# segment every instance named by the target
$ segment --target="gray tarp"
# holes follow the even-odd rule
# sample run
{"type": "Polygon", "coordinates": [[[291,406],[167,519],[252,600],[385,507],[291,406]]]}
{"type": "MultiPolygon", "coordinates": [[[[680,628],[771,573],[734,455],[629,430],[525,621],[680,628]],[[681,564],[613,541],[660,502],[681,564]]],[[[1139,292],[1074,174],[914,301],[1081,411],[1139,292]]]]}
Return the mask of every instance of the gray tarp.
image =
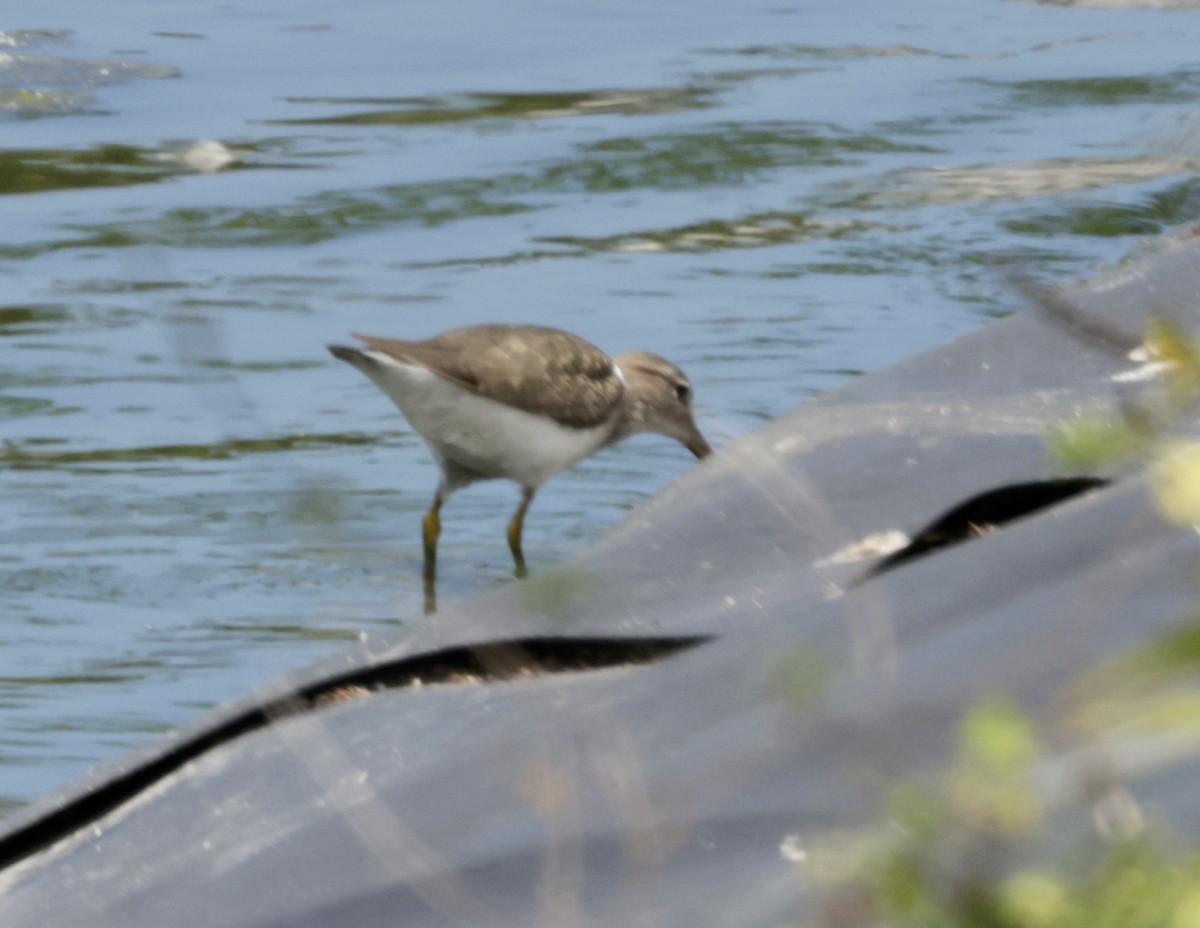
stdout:
{"type": "MultiPolygon", "coordinates": [[[[0,831],[0,923],[8,928],[187,926],[606,925],[758,925],[828,921],[829,892],[808,851],[879,820],[889,785],[946,769],[962,715],[992,693],[1007,693],[1052,737],[1034,772],[1062,842],[1092,830],[1112,795],[1162,816],[1187,837],[1200,833],[1197,747],[1152,739],[1096,745],[1058,723],[1087,671],[1177,627],[1199,608],[1200,543],[1192,527],[1174,527],[1155,514],[1142,465],[1117,474],[1070,474],[1045,451],[1048,428],[1086,412],[1110,411],[1151,385],[1149,368],[1031,310],[851,384],[722,449],[633,513],[592,552],[273,683],[147,748],[108,764],[6,821],[0,831]],[[968,538],[873,573],[881,551],[948,516],[968,538]],[[1036,509],[989,532],[973,530],[1036,509]]],[[[1168,313],[1190,330],[1200,329],[1200,242],[1181,234],[1147,257],[1071,293],[1078,306],[1138,337],[1149,313],[1168,313]]]]}

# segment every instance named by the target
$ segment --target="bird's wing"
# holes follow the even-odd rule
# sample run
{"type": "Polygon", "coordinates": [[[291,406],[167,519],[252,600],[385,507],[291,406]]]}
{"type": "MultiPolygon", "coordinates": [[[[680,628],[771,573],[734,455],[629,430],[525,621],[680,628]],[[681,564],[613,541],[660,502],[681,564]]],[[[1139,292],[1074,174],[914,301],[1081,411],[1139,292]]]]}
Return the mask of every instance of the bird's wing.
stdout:
{"type": "Polygon", "coordinates": [[[592,344],[566,331],[536,326],[492,324],[453,330],[424,341],[404,341],[356,335],[370,348],[422,366],[476,394],[536,414],[545,415],[568,427],[587,428],[603,423],[620,402],[624,387],[609,356],[592,344]]]}

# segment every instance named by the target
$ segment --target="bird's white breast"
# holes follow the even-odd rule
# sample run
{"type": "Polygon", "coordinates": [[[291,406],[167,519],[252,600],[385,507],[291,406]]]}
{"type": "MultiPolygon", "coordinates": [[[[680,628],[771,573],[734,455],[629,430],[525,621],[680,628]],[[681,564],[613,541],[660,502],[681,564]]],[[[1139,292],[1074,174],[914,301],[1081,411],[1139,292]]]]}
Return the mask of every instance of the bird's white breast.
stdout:
{"type": "Polygon", "coordinates": [[[401,410],[410,424],[438,458],[451,460],[485,477],[505,477],[534,488],[559,471],[569,467],[603,447],[611,431],[610,424],[583,430],[567,427],[549,419],[473,394],[419,365],[402,362],[378,352],[369,352],[379,363],[366,371],[401,410]]]}

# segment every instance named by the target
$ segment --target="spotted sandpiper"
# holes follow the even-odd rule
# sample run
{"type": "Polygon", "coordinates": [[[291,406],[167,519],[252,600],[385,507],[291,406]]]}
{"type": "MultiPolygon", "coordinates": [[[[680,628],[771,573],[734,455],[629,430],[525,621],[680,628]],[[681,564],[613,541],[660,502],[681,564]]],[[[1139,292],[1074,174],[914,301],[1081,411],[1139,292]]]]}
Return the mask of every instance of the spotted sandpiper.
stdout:
{"type": "Polygon", "coordinates": [[[409,341],[355,335],[366,347],[328,346],[333,355],[358,367],[390,397],[431,450],[440,468],[440,481],[423,523],[424,567],[427,595],[434,580],[442,503],[451,492],[481,479],[508,478],[522,486],[521,502],[508,525],[507,536],[518,577],[526,574],[521,542],[523,520],[538,488],[550,477],[607,446],[638,432],[656,432],[676,439],[701,459],[712,450],[695,425],[691,409],[692,388],[681,370],[656,354],[635,351],[613,358],[580,337],[558,329],[529,325],[486,324],[452,330],[427,340],[409,341]]]}

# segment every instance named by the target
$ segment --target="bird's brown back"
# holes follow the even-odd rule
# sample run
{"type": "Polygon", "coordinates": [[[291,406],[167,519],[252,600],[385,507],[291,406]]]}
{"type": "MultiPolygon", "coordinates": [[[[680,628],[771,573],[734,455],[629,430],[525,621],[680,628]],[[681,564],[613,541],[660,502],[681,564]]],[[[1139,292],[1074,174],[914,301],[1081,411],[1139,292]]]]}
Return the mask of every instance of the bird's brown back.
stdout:
{"type": "Polygon", "coordinates": [[[451,330],[428,340],[410,341],[355,335],[369,347],[392,357],[420,365],[476,394],[532,413],[548,416],[561,424],[575,428],[590,428],[605,422],[620,403],[623,386],[608,355],[582,338],[558,329],[529,325],[488,324],[451,330]]]}

